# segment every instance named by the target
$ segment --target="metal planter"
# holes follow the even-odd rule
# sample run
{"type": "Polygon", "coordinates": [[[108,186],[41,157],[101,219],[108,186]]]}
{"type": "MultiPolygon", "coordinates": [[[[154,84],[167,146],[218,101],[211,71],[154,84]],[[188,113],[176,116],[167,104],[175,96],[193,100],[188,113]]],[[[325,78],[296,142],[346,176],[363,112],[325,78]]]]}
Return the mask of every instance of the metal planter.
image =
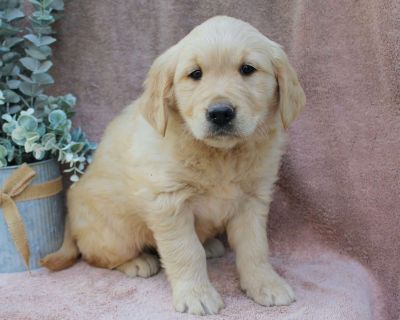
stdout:
{"type": "MultiPolygon", "coordinates": [[[[40,267],[39,260],[49,253],[53,252],[61,246],[63,239],[65,212],[64,197],[62,192],[46,198],[15,202],[25,226],[25,230],[30,250],[30,269],[36,269],[40,267]]],[[[14,242],[10,234],[3,215],[3,211],[0,207],[0,273],[6,273],[26,271],[25,265],[21,256],[17,250],[14,242]]],[[[31,185],[41,184],[60,177],[60,171],[58,161],[51,159],[35,163],[28,165],[37,173],[32,181],[31,185]]],[[[7,179],[20,166],[13,166],[0,169],[0,189],[7,179]]]]}

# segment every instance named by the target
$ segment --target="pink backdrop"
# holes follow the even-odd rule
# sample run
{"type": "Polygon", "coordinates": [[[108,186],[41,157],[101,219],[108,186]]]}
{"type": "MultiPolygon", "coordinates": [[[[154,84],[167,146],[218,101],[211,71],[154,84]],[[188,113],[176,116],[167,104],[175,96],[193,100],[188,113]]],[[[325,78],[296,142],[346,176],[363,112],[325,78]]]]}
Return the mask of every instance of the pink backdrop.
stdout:
{"type": "MultiPolygon", "coordinates": [[[[274,254],[282,258],[295,259],[299,255],[312,264],[316,256],[323,256],[325,252],[336,252],[327,263],[333,266],[347,256],[360,263],[374,284],[364,290],[370,291],[367,305],[376,319],[397,319],[400,311],[400,183],[400,5],[398,1],[350,0],[311,1],[230,1],[218,0],[196,1],[98,1],[80,0],[67,3],[65,17],[58,23],[59,41],[55,48],[56,93],[73,92],[78,98],[77,117],[75,123],[81,125],[93,139],[98,141],[106,125],[123,107],[140,94],[142,82],[151,63],[155,57],[186,34],[192,27],[217,14],[226,14],[248,21],[272,39],[283,45],[299,75],[308,99],[305,111],[290,130],[291,141],[284,160],[270,217],[270,237],[274,254]]],[[[351,283],[355,278],[337,277],[331,283],[351,283]]],[[[318,279],[318,272],[311,273],[310,278],[318,279]]]]}

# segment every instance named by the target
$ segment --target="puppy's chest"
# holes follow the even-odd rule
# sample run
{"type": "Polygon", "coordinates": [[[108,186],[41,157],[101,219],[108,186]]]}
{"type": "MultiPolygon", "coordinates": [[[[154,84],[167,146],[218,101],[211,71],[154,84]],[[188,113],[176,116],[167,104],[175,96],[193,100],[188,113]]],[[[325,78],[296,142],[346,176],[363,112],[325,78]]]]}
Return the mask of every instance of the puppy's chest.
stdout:
{"type": "Polygon", "coordinates": [[[195,164],[188,169],[187,172],[189,179],[197,194],[224,200],[233,200],[238,198],[244,192],[243,187],[252,177],[255,163],[251,168],[251,164],[240,161],[240,159],[217,159],[211,161],[195,164]]]}
{"type": "Polygon", "coordinates": [[[194,194],[194,195],[190,200],[191,208],[196,220],[196,224],[200,230],[210,230],[211,234],[222,232],[226,224],[230,217],[240,210],[240,207],[245,198],[245,194],[239,183],[234,183],[224,182],[217,185],[210,185],[208,189],[194,194]]]}
{"type": "Polygon", "coordinates": [[[190,176],[191,184],[194,190],[194,194],[191,200],[195,216],[199,222],[210,223],[217,228],[225,224],[229,217],[239,210],[241,205],[246,197],[251,191],[249,188],[255,169],[254,164],[238,161],[241,159],[236,159],[228,161],[225,159],[218,159],[207,164],[203,167],[200,165],[191,169],[190,176]]]}

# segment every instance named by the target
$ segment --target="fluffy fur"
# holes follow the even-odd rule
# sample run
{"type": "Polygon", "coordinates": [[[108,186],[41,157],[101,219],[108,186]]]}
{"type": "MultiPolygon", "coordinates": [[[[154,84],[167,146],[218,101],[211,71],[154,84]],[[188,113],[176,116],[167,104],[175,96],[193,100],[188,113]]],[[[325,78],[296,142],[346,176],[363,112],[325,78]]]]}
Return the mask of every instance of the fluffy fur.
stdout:
{"type": "Polygon", "coordinates": [[[172,287],[174,305],[177,311],[195,314],[216,314],[223,306],[223,301],[208,279],[205,256],[213,257],[223,255],[223,247],[214,237],[226,230],[230,245],[235,252],[241,287],[255,301],[263,305],[287,305],[295,299],[291,288],[273,269],[268,260],[268,247],[265,227],[274,183],[276,179],[285,138],[285,129],[295,119],[305,103],[305,97],[296,75],[279,45],[268,39],[247,23],[228,17],[214,17],[192,30],[187,36],[156,59],[148,74],[143,95],[110,123],[96,153],[94,160],[83,177],[68,191],[68,212],[64,243],[60,250],[44,258],[41,264],[54,271],[72,265],[80,253],[88,263],[100,267],[119,270],[130,276],[148,277],[159,270],[158,256],[148,252],[146,248],[156,248],[172,287]],[[209,104],[222,101],[232,104],[236,111],[232,134],[214,135],[205,116],[209,104]],[[242,64],[251,64],[257,71],[248,76],[241,75],[239,69],[242,64]],[[197,81],[187,76],[198,67],[204,75],[197,81]]]}

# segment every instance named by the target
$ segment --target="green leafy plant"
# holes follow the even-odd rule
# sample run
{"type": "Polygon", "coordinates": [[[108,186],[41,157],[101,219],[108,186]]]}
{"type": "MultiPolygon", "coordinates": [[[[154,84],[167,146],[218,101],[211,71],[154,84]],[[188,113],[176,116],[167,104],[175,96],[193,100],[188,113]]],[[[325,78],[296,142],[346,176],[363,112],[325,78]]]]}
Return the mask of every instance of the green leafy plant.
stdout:
{"type": "Polygon", "coordinates": [[[55,81],[48,72],[53,66],[51,61],[52,51],[50,45],[55,42],[54,31],[51,26],[58,18],[64,7],[63,0],[29,0],[34,10],[29,16],[25,15],[21,1],[17,0],[1,0],[0,5],[0,112],[1,116],[0,147],[0,167],[38,161],[52,157],[56,157],[59,162],[70,167],[64,170],[71,173],[71,180],[76,181],[86,166],[90,161],[96,145],[88,140],[80,128],[72,129],[71,119],[74,114],[73,109],[76,103],[76,99],[72,94],[56,97],[45,95],[45,89],[55,81]]]}

